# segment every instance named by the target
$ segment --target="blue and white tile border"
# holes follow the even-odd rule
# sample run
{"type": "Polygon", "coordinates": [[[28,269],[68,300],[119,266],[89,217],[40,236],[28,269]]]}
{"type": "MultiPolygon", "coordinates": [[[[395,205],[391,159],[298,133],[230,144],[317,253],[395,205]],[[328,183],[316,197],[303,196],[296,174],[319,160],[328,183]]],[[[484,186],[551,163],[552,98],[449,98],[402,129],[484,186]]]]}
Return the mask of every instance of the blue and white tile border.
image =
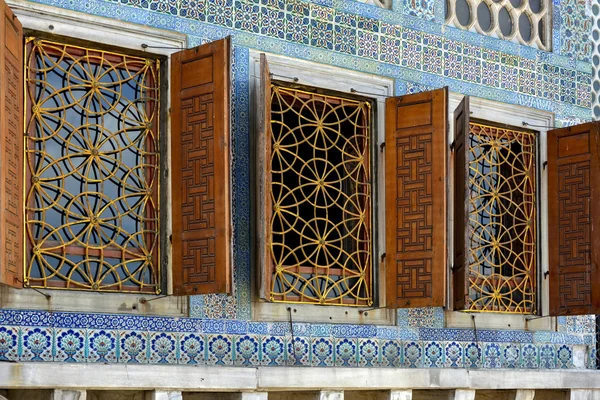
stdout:
{"type": "Polygon", "coordinates": [[[0,361],[49,361],[85,363],[196,364],[250,366],[262,365],[271,366],[291,365],[367,367],[444,368],[543,368],[548,369],[573,368],[573,345],[584,343],[583,335],[567,333],[454,329],[364,325],[296,323],[292,334],[288,323],[275,323],[187,318],[153,317],[32,311],[0,310],[0,361]]]}

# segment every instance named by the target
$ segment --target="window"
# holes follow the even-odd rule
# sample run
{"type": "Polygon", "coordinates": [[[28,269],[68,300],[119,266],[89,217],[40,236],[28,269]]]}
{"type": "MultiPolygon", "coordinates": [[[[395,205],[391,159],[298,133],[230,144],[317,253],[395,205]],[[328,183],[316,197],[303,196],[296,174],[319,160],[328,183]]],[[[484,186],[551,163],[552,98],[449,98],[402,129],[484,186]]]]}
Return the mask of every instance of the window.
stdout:
{"type": "MultiPolygon", "coordinates": [[[[447,151],[447,89],[410,95],[373,100],[356,95],[379,96],[371,77],[339,76],[330,71],[318,82],[308,77],[317,73],[295,74],[303,67],[277,69],[274,73],[268,68],[265,55],[261,55],[260,104],[264,105],[257,144],[258,165],[264,165],[257,182],[259,192],[258,241],[265,244],[259,258],[262,273],[261,294],[262,301],[305,303],[324,305],[383,306],[389,310],[399,307],[420,307],[445,304],[446,233],[446,156],[436,156],[447,151]],[[378,119],[377,129],[371,133],[370,118],[378,119]],[[301,86],[305,82],[314,82],[319,85],[301,86]]],[[[315,309],[307,320],[312,320],[319,312],[315,309]]]]}
{"type": "Polygon", "coordinates": [[[161,292],[158,231],[159,225],[159,144],[159,61],[30,37],[26,42],[26,107],[28,111],[25,148],[27,186],[25,219],[27,258],[25,284],[31,287],[46,288],[50,287],[100,291],[161,292]]]}
{"type": "Polygon", "coordinates": [[[271,301],[363,306],[373,304],[372,237],[371,102],[334,94],[322,94],[310,89],[297,89],[278,84],[271,84],[270,153],[266,155],[270,162],[270,236],[271,256],[270,297],[271,301]]]}
{"type": "MultiPolygon", "coordinates": [[[[231,293],[229,196],[229,120],[231,48],[229,38],[178,52],[165,52],[166,46],[183,37],[144,27],[140,32],[119,22],[67,11],[69,22],[64,22],[64,11],[41,5],[44,13],[20,9],[25,22],[30,37],[25,38],[19,21],[1,0],[0,7],[5,16],[0,27],[0,81],[10,83],[1,87],[0,159],[3,163],[0,182],[0,217],[9,221],[0,234],[0,249],[9,261],[0,263],[0,283],[16,287],[76,289],[86,291],[149,294],[231,293]],[[123,45],[121,50],[91,43],[100,31],[109,44],[123,45]],[[82,37],[75,40],[58,34],[71,31],[75,24],[82,37]],[[156,47],[171,60],[144,51],[156,47]],[[160,113],[171,106],[171,125],[160,113]],[[170,190],[170,174],[180,184],[170,190]]],[[[105,297],[95,309],[116,312],[135,311],[140,298],[120,294],[105,297]]],[[[74,298],[68,293],[50,297],[54,308],[61,309],[74,298]]],[[[99,303],[95,293],[81,295],[85,304],[99,303]]],[[[26,299],[26,294],[12,292],[11,296],[26,299]]]]}
{"type": "Polygon", "coordinates": [[[544,117],[518,107],[510,111],[511,106],[477,100],[476,115],[500,120],[495,122],[471,118],[470,98],[464,97],[454,113],[454,223],[453,238],[454,258],[452,268],[453,273],[454,309],[461,310],[524,314],[538,313],[540,293],[540,276],[545,276],[538,266],[546,247],[538,244],[545,235],[538,233],[538,224],[547,222],[545,218],[540,216],[539,209],[545,210],[544,191],[539,190],[538,185],[545,177],[538,161],[538,149],[546,134],[521,127],[504,124],[509,121],[516,125],[550,126],[544,117]]]}
{"type": "Polygon", "coordinates": [[[253,300],[253,317],[260,320],[288,320],[290,302],[294,321],[392,324],[395,314],[392,309],[372,307],[386,302],[385,269],[381,256],[385,251],[385,209],[380,205],[384,198],[384,169],[386,98],[393,94],[393,80],[271,54],[266,55],[251,51],[251,91],[255,100],[256,133],[252,135],[256,173],[255,188],[256,263],[257,267],[256,296],[253,300]]]}
{"type": "Polygon", "coordinates": [[[455,27],[488,35],[549,51],[551,47],[550,41],[551,35],[551,0],[446,0],[446,23],[455,27]]]}
{"type": "Polygon", "coordinates": [[[467,185],[470,199],[466,202],[468,209],[468,248],[469,294],[466,308],[473,311],[494,311],[524,313],[534,313],[536,309],[536,177],[536,134],[523,129],[493,126],[486,123],[471,121],[468,142],[468,176],[467,185]]]}

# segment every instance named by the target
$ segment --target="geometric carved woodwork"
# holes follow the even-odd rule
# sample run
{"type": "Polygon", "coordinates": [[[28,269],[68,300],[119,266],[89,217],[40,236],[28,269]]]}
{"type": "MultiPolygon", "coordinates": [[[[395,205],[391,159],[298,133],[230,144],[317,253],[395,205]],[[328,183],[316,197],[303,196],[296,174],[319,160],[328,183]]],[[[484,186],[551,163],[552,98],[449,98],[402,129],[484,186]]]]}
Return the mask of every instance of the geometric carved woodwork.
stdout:
{"type": "Polygon", "coordinates": [[[231,292],[231,252],[229,155],[230,76],[230,39],[226,38],[218,41],[172,54],[171,148],[173,223],[172,245],[173,249],[173,287],[175,295],[182,295],[231,292]]]}
{"type": "Polygon", "coordinates": [[[550,288],[550,315],[574,315],[599,313],[600,309],[600,275],[598,270],[600,258],[600,237],[597,233],[600,226],[600,201],[598,190],[600,190],[600,167],[598,146],[600,127],[599,123],[588,123],[566,128],[548,131],[548,205],[550,288]]]}
{"type": "Polygon", "coordinates": [[[23,277],[23,172],[23,120],[24,116],[23,107],[23,36],[22,25],[4,1],[0,0],[0,159],[0,282],[14,287],[22,287],[23,277]]]}
{"type": "Polygon", "coordinates": [[[469,197],[468,188],[468,182],[469,172],[467,140],[469,133],[470,118],[469,97],[465,95],[454,112],[454,195],[453,254],[452,277],[454,310],[463,310],[468,301],[469,281],[466,274],[468,261],[468,250],[466,246],[468,242],[469,208],[467,201],[469,197]]]}
{"type": "Polygon", "coordinates": [[[447,102],[447,88],[387,99],[386,106],[386,296],[387,307],[411,307],[444,306],[446,295],[446,196],[447,102]]]}

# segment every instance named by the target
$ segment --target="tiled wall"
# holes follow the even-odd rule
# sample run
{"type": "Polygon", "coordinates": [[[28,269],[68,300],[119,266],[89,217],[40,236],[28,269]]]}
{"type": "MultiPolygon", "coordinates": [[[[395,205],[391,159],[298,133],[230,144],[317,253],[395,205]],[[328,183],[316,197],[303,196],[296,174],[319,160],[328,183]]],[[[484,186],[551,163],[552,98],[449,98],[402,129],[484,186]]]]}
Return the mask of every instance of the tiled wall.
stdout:
{"type": "Polygon", "coordinates": [[[200,318],[151,318],[108,315],[0,311],[0,360],[28,360],[84,362],[126,362],[279,365],[283,364],[352,366],[572,368],[572,345],[592,343],[592,334],[569,329],[570,319],[563,319],[560,332],[488,331],[444,328],[443,309],[416,309],[398,311],[398,326],[294,324],[294,335],[288,323],[250,323],[250,195],[249,124],[251,107],[249,93],[249,48],[276,53],[396,79],[396,94],[410,93],[448,85],[453,91],[555,112],[558,126],[589,120],[591,113],[591,68],[586,59],[580,23],[587,18],[577,14],[573,20],[559,19],[561,7],[581,8],[581,1],[567,0],[555,2],[554,35],[554,53],[547,53],[506,41],[443,26],[443,0],[394,0],[391,10],[349,0],[116,0],[41,0],[46,4],[186,33],[192,46],[232,34],[234,45],[232,146],[235,296],[196,296],[191,299],[191,316],[200,318]]]}
{"type": "Polygon", "coordinates": [[[274,323],[206,319],[123,316],[96,314],[54,313],[0,310],[0,361],[49,361],[72,362],[234,365],[279,365],[371,367],[442,368],[539,368],[548,369],[573,368],[573,344],[584,344],[585,335],[547,332],[543,335],[523,331],[426,328],[394,326],[316,324],[294,323],[293,332],[288,322],[274,323]]]}

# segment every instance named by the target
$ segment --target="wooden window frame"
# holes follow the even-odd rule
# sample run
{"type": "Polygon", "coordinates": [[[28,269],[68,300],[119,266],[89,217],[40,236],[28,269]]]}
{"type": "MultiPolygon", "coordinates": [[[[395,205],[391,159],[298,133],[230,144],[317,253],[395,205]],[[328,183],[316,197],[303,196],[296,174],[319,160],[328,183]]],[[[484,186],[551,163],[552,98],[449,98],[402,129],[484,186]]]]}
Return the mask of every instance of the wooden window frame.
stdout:
{"type": "MultiPolygon", "coordinates": [[[[259,116],[251,112],[252,139],[252,164],[255,169],[251,175],[255,181],[251,182],[253,190],[252,196],[256,200],[253,215],[257,233],[253,236],[253,249],[258,249],[253,256],[257,266],[252,285],[252,297],[253,319],[267,321],[287,321],[290,317],[288,307],[292,312],[294,321],[341,323],[369,323],[390,325],[395,322],[395,310],[381,309],[373,309],[363,314],[362,310],[372,307],[340,306],[335,307],[307,304],[272,303],[264,300],[265,290],[263,275],[260,270],[268,263],[267,253],[261,249],[266,241],[266,229],[264,221],[264,193],[262,189],[265,176],[261,171],[264,167],[264,153],[265,143],[261,141],[259,116]]],[[[298,78],[297,84],[333,91],[339,94],[348,93],[352,98],[354,89],[358,95],[375,99],[376,106],[373,121],[374,130],[372,146],[376,148],[378,153],[376,164],[372,166],[372,173],[375,178],[373,185],[375,196],[372,203],[376,217],[373,226],[384,226],[385,220],[383,201],[384,197],[384,158],[380,150],[385,138],[385,99],[393,94],[394,87],[393,80],[345,70],[338,68],[271,54],[266,54],[273,79],[294,83],[293,78],[298,78]]],[[[373,272],[378,275],[373,284],[375,304],[385,304],[385,282],[381,259],[381,255],[385,252],[385,245],[382,234],[376,228],[373,233],[379,236],[373,239],[373,272]]],[[[260,53],[252,50],[250,54],[251,72],[251,98],[257,106],[262,103],[261,89],[260,53]]]]}

